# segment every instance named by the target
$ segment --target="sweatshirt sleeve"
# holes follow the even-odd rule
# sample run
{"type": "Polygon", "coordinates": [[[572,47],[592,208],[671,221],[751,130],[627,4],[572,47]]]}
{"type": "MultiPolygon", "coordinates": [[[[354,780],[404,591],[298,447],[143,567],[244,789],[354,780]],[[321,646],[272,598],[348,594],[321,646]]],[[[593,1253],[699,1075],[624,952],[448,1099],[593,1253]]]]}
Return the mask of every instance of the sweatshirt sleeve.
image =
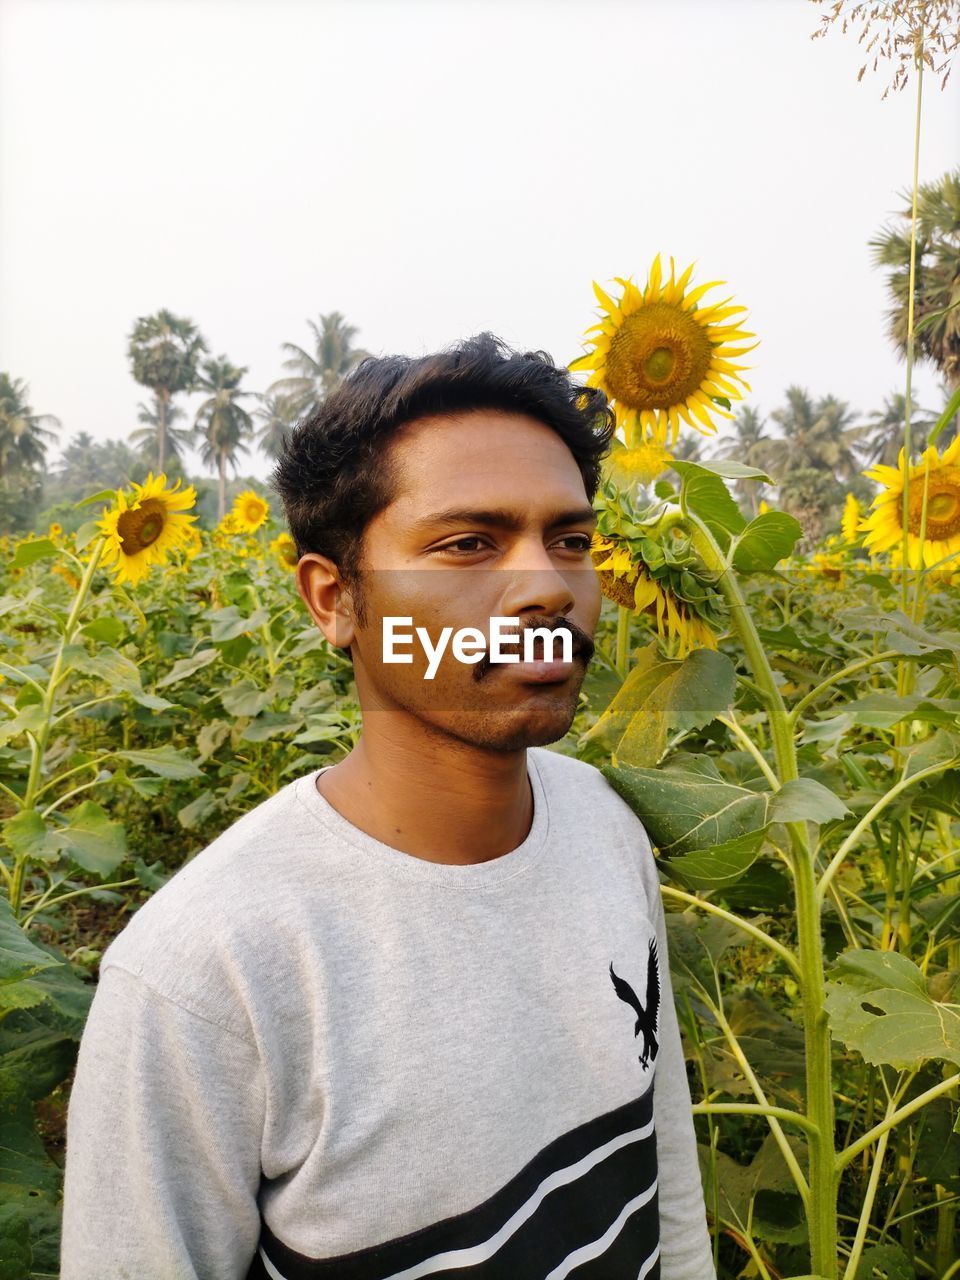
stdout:
{"type": "Polygon", "coordinates": [[[81,1039],[68,1110],[60,1278],[71,1280],[244,1280],[256,1252],[260,1231],[258,1202],[265,1089],[256,1048],[230,1031],[164,997],[131,972],[115,965],[103,968],[81,1039]]]}
{"type": "Polygon", "coordinates": [[[668,943],[659,880],[649,840],[641,826],[644,855],[644,881],[656,931],[661,984],[660,1045],[655,1074],[654,1112],[657,1140],[661,1241],[661,1280],[716,1280],[693,1124],[692,1105],[669,968],[668,943]]]}

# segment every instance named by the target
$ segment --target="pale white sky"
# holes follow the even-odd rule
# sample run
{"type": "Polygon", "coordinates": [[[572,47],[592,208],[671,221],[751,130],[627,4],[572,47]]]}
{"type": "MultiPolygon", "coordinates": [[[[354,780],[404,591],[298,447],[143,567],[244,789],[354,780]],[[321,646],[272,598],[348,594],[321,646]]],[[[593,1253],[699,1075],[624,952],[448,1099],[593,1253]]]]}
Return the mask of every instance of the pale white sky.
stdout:
{"type": "MultiPolygon", "coordinates": [[[[856,84],[861,49],[838,29],[812,42],[821,7],[805,0],[250,0],[0,0],[0,368],[28,381],[34,410],[59,415],[64,433],[125,438],[147,393],[129,375],[125,343],[135,317],[165,307],[196,320],[214,352],[250,367],[245,386],[260,391],[282,374],[280,342],[308,343],[306,317],[337,309],[361,329],[357,341],[371,351],[419,354],[484,328],[566,363],[581,352],[582,333],[596,318],[591,279],[644,275],[657,249],[698,266],[693,283],[725,278],[763,343],[752,355],[752,402],[769,413],[792,381],[871,410],[903,382],[903,368],[885,338],[883,277],[871,267],[867,241],[895,209],[912,172],[913,89],[880,100],[888,68],[856,84]]],[[[960,70],[942,93],[932,77],[925,84],[921,179],[934,179],[960,161],[960,70]]],[[[270,463],[257,453],[241,459],[241,472],[267,476],[270,463]]],[[[937,379],[918,373],[920,403],[935,404],[937,379]]]]}

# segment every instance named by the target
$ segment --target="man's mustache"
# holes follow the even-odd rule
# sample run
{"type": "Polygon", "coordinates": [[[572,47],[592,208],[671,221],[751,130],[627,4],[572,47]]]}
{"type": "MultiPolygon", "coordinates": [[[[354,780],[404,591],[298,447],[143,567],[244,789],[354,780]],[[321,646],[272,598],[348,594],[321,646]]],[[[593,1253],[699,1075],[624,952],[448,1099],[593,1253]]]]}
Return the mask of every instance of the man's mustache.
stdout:
{"type": "MultiPolygon", "coordinates": [[[[502,637],[517,635],[521,637],[519,646],[516,647],[517,657],[522,657],[524,646],[523,636],[528,632],[539,630],[559,635],[565,632],[570,634],[572,642],[572,657],[583,661],[585,666],[590,662],[595,650],[595,645],[591,638],[580,628],[567,620],[557,623],[547,622],[535,623],[516,632],[501,632],[502,637]]],[[[495,666],[500,667],[502,663],[492,663],[488,650],[474,666],[474,679],[480,680],[495,666]]],[[[559,646],[554,644],[552,653],[556,654],[559,646]]],[[[509,645],[509,651],[514,652],[514,645],[509,645]]]]}

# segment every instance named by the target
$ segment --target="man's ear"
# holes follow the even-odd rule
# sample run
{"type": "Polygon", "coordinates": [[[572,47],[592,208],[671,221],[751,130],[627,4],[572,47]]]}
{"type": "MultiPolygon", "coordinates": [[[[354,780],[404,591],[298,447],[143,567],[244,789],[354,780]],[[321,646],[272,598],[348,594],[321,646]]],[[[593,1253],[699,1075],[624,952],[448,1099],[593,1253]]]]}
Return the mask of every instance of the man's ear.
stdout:
{"type": "Polygon", "coordinates": [[[301,557],[296,568],[296,583],[298,592],[319,629],[333,647],[348,649],[356,638],[353,597],[343,584],[336,564],[327,557],[311,552],[301,557]]]}

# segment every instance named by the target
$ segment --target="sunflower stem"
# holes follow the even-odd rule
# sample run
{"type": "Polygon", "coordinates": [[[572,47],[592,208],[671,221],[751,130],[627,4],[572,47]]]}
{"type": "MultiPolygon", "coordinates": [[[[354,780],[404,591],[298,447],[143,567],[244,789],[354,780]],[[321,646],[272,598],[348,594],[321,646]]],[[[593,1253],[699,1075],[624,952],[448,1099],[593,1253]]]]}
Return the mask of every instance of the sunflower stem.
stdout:
{"type": "Polygon", "coordinates": [[[917,94],[916,101],[909,268],[906,349],[906,383],[905,388],[902,507],[903,539],[901,602],[904,613],[908,612],[909,572],[909,474],[912,450],[911,429],[912,403],[912,378],[915,350],[915,329],[914,324],[917,242],[917,216],[923,70],[923,27],[921,23],[915,38],[914,57],[917,73],[917,94]]]}
{"type": "Polygon", "coordinates": [[[624,605],[618,605],[618,617],[616,639],[616,655],[615,662],[616,668],[622,680],[626,679],[628,673],[630,628],[631,615],[629,610],[624,605]]]}
{"type": "Polygon", "coordinates": [[[920,565],[917,577],[912,612],[912,619],[915,624],[920,620],[925,586],[925,579],[928,572],[924,567],[924,556],[923,551],[925,544],[929,491],[930,459],[928,451],[924,451],[924,465],[923,490],[921,508],[919,537],[920,545],[920,565]]]}
{"type": "MultiPolygon", "coordinates": [[[[38,735],[27,734],[31,747],[31,762],[24,796],[21,803],[21,812],[30,812],[35,807],[44,755],[53,724],[53,708],[64,664],[64,650],[71,643],[97,567],[106,545],[106,538],[101,537],[95,545],[74,599],[42,698],[42,722],[38,735]]],[[[28,854],[16,855],[10,891],[10,902],[14,917],[19,918],[28,854]]]]}
{"type": "MultiPolygon", "coordinates": [[[[276,674],[277,667],[270,627],[270,622],[262,623],[259,629],[261,634],[266,652],[268,664],[268,671],[271,682],[276,674]]],[[[260,609],[259,598],[252,584],[246,584],[246,590],[249,595],[255,612],[260,609]]]]}
{"type": "MultiPolygon", "coordinates": [[[[821,904],[817,894],[814,860],[804,822],[787,823],[791,846],[788,862],[793,878],[796,897],[797,956],[801,973],[800,983],[805,1051],[806,1117],[809,1122],[809,1198],[806,1204],[810,1239],[812,1272],[827,1280],[836,1280],[838,1272],[837,1243],[837,1204],[839,1177],[837,1168],[830,1032],[825,1007],[825,981],[821,924],[821,904]]],[[[680,498],[694,547],[710,571],[718,573],[718,585],[727,603],[732,624],[745,651],[754,678],[764,693],[780,785],[799,777],[794,730],[763,645],[734,572],[707,525],[687,507],[685,484],[680,498]]]]}

